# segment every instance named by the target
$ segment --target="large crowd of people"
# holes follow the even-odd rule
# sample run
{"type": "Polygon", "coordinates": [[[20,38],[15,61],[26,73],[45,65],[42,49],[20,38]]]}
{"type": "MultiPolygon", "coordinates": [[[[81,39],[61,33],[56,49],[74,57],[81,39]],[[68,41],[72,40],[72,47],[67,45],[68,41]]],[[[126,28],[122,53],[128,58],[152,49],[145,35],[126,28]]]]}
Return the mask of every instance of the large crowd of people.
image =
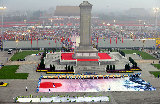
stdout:
{"type": "MultiPolygon", "coordinates": [[[[3,35],[0,36],[0,40],[7,40],[7,41],[11,40],[16,41],[16,40],[20,41],[25,40],[31,40],[32,37],[32,40],[62,40],[63,38],[64,43],[67,43],[72,40],[71,39],[72,36],[79,36],[80,34],[80,30],[78,25],[74,26],[72,25],[77,23],[70,23],[70,25],[66,24],[67,25],[64,25],[66,21],[60,21],[62,22],[58,24],[60,25],[56,27],[52,26],[54,25],[53,23],[51,27],[47,28],[44,26],[41,27],[43,28],[38,28],[38,26],[34,26],[31,28],[28,27],[30,26],[22,27],[9,27],[4,28],[3,35]]],[[[101,26],[94,23],[92,24],[91,33],[92,38],[91,36],[93,42],[96,42],[97,38],[101,39],[112,38],[119,38],[123,37],[125,40],[125,38],[130,39],[130,38],[135,39],[154,38],[158,38],[159,36],[159,30],[155,31],[153,27],[137,26],[118,26],[117,24],[113,25],[113,24],[109,26],[108,24],[107,26],[102,24],[101,26]]],[[[56,24],[57,26],[57,23],[56,24]]]]}

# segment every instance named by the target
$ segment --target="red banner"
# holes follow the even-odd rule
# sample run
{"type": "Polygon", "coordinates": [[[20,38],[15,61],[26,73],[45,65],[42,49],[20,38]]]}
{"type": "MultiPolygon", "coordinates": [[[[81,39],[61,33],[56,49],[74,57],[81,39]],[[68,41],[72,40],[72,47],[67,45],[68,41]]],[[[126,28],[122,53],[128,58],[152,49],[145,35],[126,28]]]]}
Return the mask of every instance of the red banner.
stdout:
{"type": "Polygon", "coordinates": [[[116,38],[116,45],[117,43],[117,36],[116,38]]]}
{"type": "Polygon", "coordinates": [[[37,48],[38,46],[38,36],[37,38],[37,48]]]}
{"type": "Polygon", "coordinates": [[[63,42],[63,36],[61,39],[61,42],[63,42]]]}
{"type": "Polygon", "coordinates": [[[31,38],[31,46],[32,44],[32,36],[31,38]]]}

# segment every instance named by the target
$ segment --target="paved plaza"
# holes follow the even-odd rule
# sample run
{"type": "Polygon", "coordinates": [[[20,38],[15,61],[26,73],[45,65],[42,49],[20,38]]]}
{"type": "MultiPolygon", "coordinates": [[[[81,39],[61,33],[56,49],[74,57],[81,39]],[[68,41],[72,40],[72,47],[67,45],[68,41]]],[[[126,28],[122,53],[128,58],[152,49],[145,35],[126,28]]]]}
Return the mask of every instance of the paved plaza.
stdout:
{"type": "MultiPolygon", "coordinates": [[[[0,87],[0,104],[10,104],[14,103],[13,97],[14,98],[18,96],[28,96],[32,94],[34,96],[45,96],[49,97],[52,95],[69,95],[73,96],[75,95],[79,95],[83,96],[84,94],[90,96],[90,95],[95,96],[101,95],[110,96],[110,102],[107,103],[110,104],[159,104],[160,100],[160,79],[156,78],[153,78],[155,77],[148,72],[150,71],[157,71],[159,70],[152,66],[150,62],[146,63],[148,62],[143,63],[139,61],[144,61],[140,59],[136,59],[137,63],[138,61],[138,66],[143,70],[139,73],[143,73],[142,74],[140,77],[144,80],[151,83],[156,89],[156,91],[144,91],[140,92],[130,91],[119,91],[99,92],[72,92],[68,93],[64,92],[53,92],[49,93],[45,92],[41,92],[37,93],[36,90],[37,90],[37,86],[38,80],[41,75],[47,75],[44,73],[35,71],[37,66],[37,62],[39,62],[40,56],[26,56],[26,61],[22,62],[26,64],[21,64],[18,70],[17,69],[17,73],[29,73],[27,80],[15,79],[17,80],[0,80],[0,81],[7,82],[10,84],[6,87],[0,87]],[[25,90],[26,86],[28,87],[28,91],[25,90]],[[26,63],[30,61],[34,62],[32,63],[26,63]]],[[[8,56],[7,56],[7,52],[1,52],[0,55],[1,56],[5,55],[9,58],[12,55],[8,56]]],[[[4,63],[7,64],[11,62],[9,62],[4,63]]]]}

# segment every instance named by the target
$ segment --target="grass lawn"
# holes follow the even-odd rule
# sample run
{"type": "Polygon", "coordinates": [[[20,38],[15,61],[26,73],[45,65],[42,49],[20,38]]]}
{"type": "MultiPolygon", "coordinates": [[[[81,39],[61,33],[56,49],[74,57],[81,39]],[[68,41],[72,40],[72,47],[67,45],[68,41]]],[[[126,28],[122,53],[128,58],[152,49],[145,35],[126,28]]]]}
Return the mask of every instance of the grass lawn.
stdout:
{"type": "Polygon", "coordinates": [[[40,52],[44,52],[42,51],[21,51],[23,52],[18,52],[13,55],[10,60],[13,61],[17,61],[19,59],[23,59],[27,56],[33,54],[38,54],[40,52]]]}
{"type": "Polygon", "coordinates": [[[158,74],[160,77],[160,71],[151,71],[150,73],[152,74],[156,77],[158,77],[158,74]]]}
{"type": "Polygon", "coordinates": [[[19,65],[8,65],[10,66],[5,66],[0,69],[0,79],[27,79],[28,75],[28,73],[15,73],[16,71],[19,67],[19,65]]]}
{"type": "Polygon", "coordinates": [[[126,54],[134,54],[132,53],[140,54],[143,60],[144,59],[157,59],[155,58],[149,54],[148,53],[136,50],[121,50],[126,54]]]}
{"type": "Polygon", "coordinates": [[[160,64],[154,64],[152,65],[158,69],[160,69],[160,64]]]}

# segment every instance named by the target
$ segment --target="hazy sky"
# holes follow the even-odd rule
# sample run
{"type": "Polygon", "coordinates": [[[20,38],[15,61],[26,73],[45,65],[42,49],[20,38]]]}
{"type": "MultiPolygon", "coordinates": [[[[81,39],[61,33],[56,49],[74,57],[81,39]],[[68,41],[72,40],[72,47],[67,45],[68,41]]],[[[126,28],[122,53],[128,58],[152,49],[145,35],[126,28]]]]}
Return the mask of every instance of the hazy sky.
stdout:
{"type": "MultiPolygon", "coordinates": [[[[1,5],[2,3],[7,6],[8,10],[32,10],[45,10],[51,7],[55,7],[54,8],[58,5],[78,6],[83,0],[0,0],[1,2],[0,1],[1,5]]],[[[155,5],[159,6],[160,2],[159,2],[160,0],[88,0],[92,5],[93,3],[93,11],[102,11],[109,9],[107,10],[114,11],[125,10],[129,8],[151,8],[157,6],[155,5]]]]}

